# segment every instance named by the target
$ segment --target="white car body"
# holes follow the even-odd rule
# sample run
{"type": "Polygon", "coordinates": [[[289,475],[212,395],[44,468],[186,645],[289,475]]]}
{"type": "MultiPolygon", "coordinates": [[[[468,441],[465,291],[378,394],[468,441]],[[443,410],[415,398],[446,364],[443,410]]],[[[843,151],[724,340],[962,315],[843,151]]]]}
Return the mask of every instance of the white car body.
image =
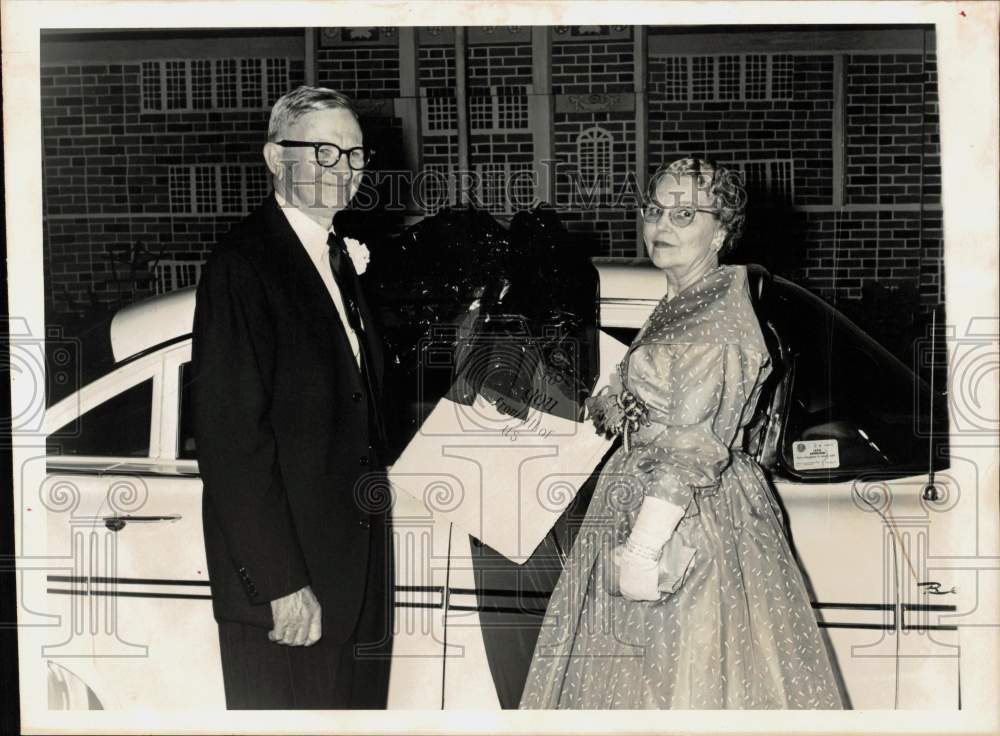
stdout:
{"type": "MultiPolygon", "coordinates": [[[[190,360],[194,289],[186,289],[123,309],[112,322],[112,344],[116,360],[133,358],[49,409],[45,417],[45,434],[57,431],[125,390],[152,382],[148,454],[144,457],[49,456],[44,498],[77,500],[48,504],[48,553],[65,559],[65,572],[49,574],[47,613],[61,616],[60,633],[42,655],[49,661],[50,707],[165,710],[225,708],[216,625],[212,615],[201,523],[201,484],[195,460],[182,458],[179,449],[181,366],[190,360]],[[125,527],[112,531],[116,519],[125,521],[125,527]]],[[[906,571],[906,562],[916,560],[928,536],[902,532],[859,501],[858,482],[794,483],[777,477],[776,487],[789,516],[794,543],[815,593],[817,615],[832,644],[853,708],[959,708],[957,629],[938,624],[935,611],[954,609],[948,600],[939,610],[906,571]],[[903,614],[903,631],[895,626],[897,607],[903,614]]],[[[499,705],[479,624],[468,536],[431,517],[419,502],[400,493],[392,510],[396,532],[397,624],[389,696],[389,708],[498,709],[499,705]]],[[[602,327],[639,328],[663,293],[663,275],[651,268],[600,265],[602,327]]],[[[925,517],[925,474],[889,481],[895,520],[925,517]]]]}

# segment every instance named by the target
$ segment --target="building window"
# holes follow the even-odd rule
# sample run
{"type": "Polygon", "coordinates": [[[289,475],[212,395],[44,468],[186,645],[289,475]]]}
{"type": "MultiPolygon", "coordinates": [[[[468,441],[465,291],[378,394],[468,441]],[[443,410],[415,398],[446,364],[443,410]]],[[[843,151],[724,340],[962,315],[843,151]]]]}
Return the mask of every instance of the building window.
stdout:
{"type": "Polygon", "coordinates": [[[512,214],[517,211],[530,207],[534,199],[534,174],[530,164],[513,164],[508,162],[500,163],[493,162],[477,165],[476,170],[478,178],[477,196],[480,205],[492,214],[512,214]]]}
{"type": "Polygon", "coordinates": [[[584,130],[577,138],[577,146],[578,168],[582,190],[593,192],[605,192],[610,191],[612,182],[613,162],[613,149],[614,141],[612,135],[605,129],[596,126],[584,130]]]}
{"type": "Polygon", "coordinates": [[[692,77],[691,100],[711,100],[716,99],[715,90],[715,57],[699,56],[692,59],[692,77]]]}
{"type": "Polygon", "coordinates": [[[470,128],[478,130],[493,129],[493,104],[491,95],[487,94],[473,94],[469,96],[469,106],[470,128]]]}
{"type": "Polygon", "coordinates": [[[216,108],[238,108],[238,84],[237,61],[233,59],[221,59],[216,62],[216,108]]]}
{"type": "Polygon", "coordinates": [[[740,56],[719,56],[718,63],[718,100],[732,100],[739,99],[741,87],[741,71],[740,56]]]}
{"type": "Polygon", "coordinates": [[[165,110],[182,110],[188,108],[187,90],[188,86],[187,71],[187,61],[165,61],[164,68],[166,82],[165,97],[165,110]]]}
{"type": "Polygon", "coordinates": [[[270,181],[265,170],[257,164],[171,166],[169,170],[169,195],[172,214],[188,215],[239,215],[247,213],[258,205],[269,194],[270,181]]]}
{"type": "Polygon", "coordinates": [[[750,201],[790,202],[794,201],[794,168],[792,159],[760,159],[733,161],[725,165],[741,173],[750,201]]]}
{"type": "Polygon", "coordinates": [[[664,77],[660,85],[657,80],[651,80],[651,88],[661,90],[665,101],[787,100],[792,98],[794,89],[794,58],[787,54],[725,54],[726,55],[673,56],[653,57],[657,64],[651,64],[651,68],[662,71],[664,77]]]}
{"type": "Polygon", "coordinates": [[[678,101],[687,100],[689,96],[689,90],[688,57],[665,57],[664,70],[663,91],[666,101],[678,101]]]}
{"type": "Polygon", "coordinates": [[[428,135],[445,135],[455,133],[457,126],[457,106],[456,101],[452,94],[451,90],[431,88],[420,90],[423,97],[422,113],[423,121],[423,134],[428,135]]]}
{"type": "Polygon", "coordinates": [[[498,87],[494,86],[475,91],[469,96],[470,128],[477,131],[490,131],[495,132],[527,129],[528,125],[528,96],[531,91],[530,87],[498,87]]]}
{"type": "Polygon", "coordinates": [[[777,100],[788,99],[792,98],[793,80],[793,58],[789,55],[776,55],[772,57],[770,81],[771,79],[771,84],[770,97],[777,100]]]}
{"type": "Polygon", "coordinates": [[[432,215],[451,204],[454,200],[454,179],[451,175],[451,168],[448,164],[438,163],[429,163],[424,166],[424,175],[420,177],[421,183],[417,190],[425,214],[432,215]]]}
{"type": "Polygon", "coordinates": [[[271,192],[271,180],[268,171],[263,167],[255,164],[243,166],[243,173],[244,193],[243,197],[244,211],[248,212],[258,206],[271,192]]]}
{"type": "Polygon", "coordinates": [[[763,55],[749,55],[744,58],[745,77],[744,92],[744,98],[750,100],[761,100],[767,98],[767,57],[763,55]]]}
{"type": "Polygon", "coordinates": [[[505,191],[507,167],[501,163],[490,163],[476,166],[479,177],[479,198],[481,206],[494,214],[502,213],[506,211],[505,191]]]}
{"type": "Polygon", "coordinates": [[[141,111],[155,111],[161,109],[162,99],[162,70],[159,62],[151,61],[143,61],[141,67],[141,111]]]}
{"type": "Polygon", "coordinates": [[[497,89],[493,98],[495,114],[495,128],[502,130],[514,130],[527,128],[529,124],[528,117],[528,96],[533,90],[529,87],[524,89],[514,88],[505,88],[497,89]]]}
{"type": "Polygon", "coordinates": [[[179,111],[211,109],[267,109],[289,86],[288,60],[283,58],[246,58],[233,59],[156,60],[142,62],[141,109],[146,112],[179,111]]]}
{"type": "Polygon", "coordinates": [[[191,99],[192,107],[196,109],[208,109],[213,107],[213,87],[212,64],[210,60],[191,60],[191,99]]]}

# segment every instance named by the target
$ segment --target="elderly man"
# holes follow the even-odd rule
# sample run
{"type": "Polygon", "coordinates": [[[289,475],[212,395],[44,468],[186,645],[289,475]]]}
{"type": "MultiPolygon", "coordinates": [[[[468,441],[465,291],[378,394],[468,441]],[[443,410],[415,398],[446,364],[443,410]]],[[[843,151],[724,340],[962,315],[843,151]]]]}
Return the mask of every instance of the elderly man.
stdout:
{"type": "Polygon", "coordinates": [[[379,402],[383,355],[357,277],[364,268],[364,248],[352,240],[350,250],[332,228],[334,214],[345,208],[357,191],[370,155],[349,99],[333,90],[302,86],[280,98],[272,109],[264,155],[275,193],[223,238],[214,251],[198,287],[193,348],[195,434],[204,486],[204,528],[215,616],[218,623],[227,705],[229,709],[385,708],[392,628],[392,555],[382,461],[383,443],[379,402]]]}

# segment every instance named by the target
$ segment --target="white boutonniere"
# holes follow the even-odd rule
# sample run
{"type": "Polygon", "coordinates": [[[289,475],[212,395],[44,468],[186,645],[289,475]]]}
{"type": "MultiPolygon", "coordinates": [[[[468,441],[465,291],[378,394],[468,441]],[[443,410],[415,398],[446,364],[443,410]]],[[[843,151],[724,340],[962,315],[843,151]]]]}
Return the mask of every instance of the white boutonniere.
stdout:
{"type": "Polygon", "coordinates": [[[344,238],[344,242],[347,249],[348,254],[351,259],[356,272],[360,276],[365,272],[370,261],[370,251],[366,245],[353,238],[344,238]]]}

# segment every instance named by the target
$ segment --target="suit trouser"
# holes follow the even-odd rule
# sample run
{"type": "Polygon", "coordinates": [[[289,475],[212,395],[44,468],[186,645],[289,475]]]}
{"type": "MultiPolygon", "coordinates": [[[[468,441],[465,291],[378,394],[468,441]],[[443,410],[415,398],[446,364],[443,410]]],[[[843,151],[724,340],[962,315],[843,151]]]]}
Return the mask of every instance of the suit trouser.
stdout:
{"type": "MultiPolygon", "coordinates": [[[[386,707],[392,644],[393,614],[393,562],[391,529],[382,517],[372,519],[367,584],[356,629],[346,641],[336,641],[324,634],[317,643],[309,647],[280,645],[270,641],[266,629],[236,622],[218,622],[227,709],[382,709],[386,707]]],[[[324,620],[337,615],[336,611],[324,611],[324,620]]]]}

